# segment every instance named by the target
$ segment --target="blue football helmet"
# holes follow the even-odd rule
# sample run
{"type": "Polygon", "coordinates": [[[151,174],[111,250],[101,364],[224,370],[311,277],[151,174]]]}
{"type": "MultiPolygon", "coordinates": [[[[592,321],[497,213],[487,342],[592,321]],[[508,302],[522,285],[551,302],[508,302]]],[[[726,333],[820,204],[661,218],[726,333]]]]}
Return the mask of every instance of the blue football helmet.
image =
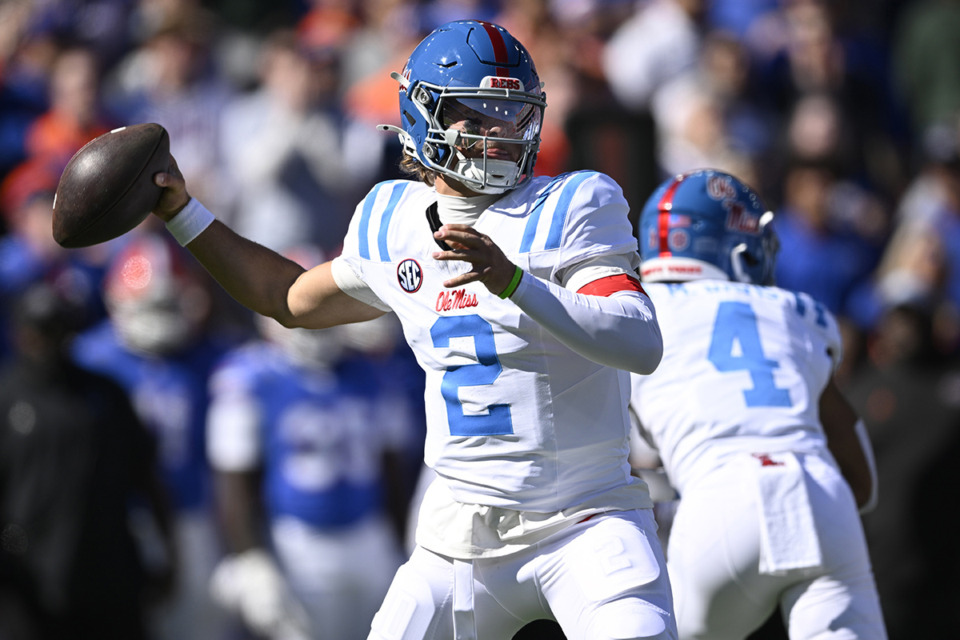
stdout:
{"type": "Polygon", "coordinates": [[[685,281],[701,279],[718,279],[757,284],[773,284],[775,262],[780,245],[772,225],[774,213],[766,208],[756,192],[733,175],[714,170],[697,170],[673,177],[663,182],[646,201],[640,217],[638,238],[641,257],[641,273],[643,281],[685,281]]]}
{"type": "Polygon", "coordinates": [[[524,46],[500,26],[484,21],[465,20],[451,22],[437,28],[415,48],[401,74],[391,74],[400,84],[399,99],[401,126],[381,125],[382,129],[397,132],[405,150],[425,167],[456,180],[475,192],[497,194],[513,188],[532,173],[539,147],[545,97],[533,62],[524,46]]]}

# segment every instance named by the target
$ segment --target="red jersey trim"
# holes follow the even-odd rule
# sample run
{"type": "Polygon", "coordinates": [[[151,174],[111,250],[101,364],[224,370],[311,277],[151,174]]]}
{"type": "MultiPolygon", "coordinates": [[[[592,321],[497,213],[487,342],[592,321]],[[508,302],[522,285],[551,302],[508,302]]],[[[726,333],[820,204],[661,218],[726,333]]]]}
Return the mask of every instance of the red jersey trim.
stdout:
{"type": "Polygon", "coordinates": [[[637,279],[625,274],[619,274],[598,279],[587,284],[580,288],[577,293],[602,297],[606,297],[614,293],[621,291],[637,291],[646,295],[646,293],[637,279]]]}

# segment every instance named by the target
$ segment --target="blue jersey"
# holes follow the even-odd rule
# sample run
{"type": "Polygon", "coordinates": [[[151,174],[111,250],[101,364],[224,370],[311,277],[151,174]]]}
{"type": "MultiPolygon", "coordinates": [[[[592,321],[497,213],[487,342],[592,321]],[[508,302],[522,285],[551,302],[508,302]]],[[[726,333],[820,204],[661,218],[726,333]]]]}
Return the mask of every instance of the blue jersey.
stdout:
{"type": "Polygon", "coordinates": [[[175,507],[180,510],[206,509],[209,504],[211,491],[205,445],[205,424],[208,405],[207,380],[215,364],[224,354],[225,346],[205,339],[178,354],[164,357],[146,355],[131,351],[120,342],[110,321],[98,325],[76,339],[73,346],[74,357],[79,365],[116,379],[127,391],[140,417],[156,437],[161,470],[175,507]]]}
{"type": "Polygon", "coordinates": [[[250,470],[262,467],[264,499],[270,519],[288,515],[317,527],[344,527],[382,510],[382,464],[385,451],[399,447],[409,431],[409,408],[402,397],[387,394],[369,364],[361,360],[342,362],[334,371],[297,365],[278,345],[263,340],[239,347],[225,358],[210,381],[214,402],[210,420],[212,454],[217,466],[226,470],[250,470]],[[233,451],[244,451],[240,459],[233,451]]]}

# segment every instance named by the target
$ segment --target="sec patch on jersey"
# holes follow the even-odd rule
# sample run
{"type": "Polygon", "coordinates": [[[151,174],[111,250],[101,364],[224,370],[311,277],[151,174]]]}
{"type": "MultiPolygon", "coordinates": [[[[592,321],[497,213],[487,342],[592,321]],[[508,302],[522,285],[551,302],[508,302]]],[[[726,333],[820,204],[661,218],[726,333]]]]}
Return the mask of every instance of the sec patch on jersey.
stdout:
{"type": "Polygon", "coordinates": [[[119,128],[102,135],[87,143],[71,158],[60,177],[54,201],[52,227],[54,238],[59,245],[68,248],[85,247],[105,242],[126,233],[141,223],[156,205],[163,190],[154,184],[153,177],[157,172],[166,171],[169,163],[169,135],[160,124],[144,123],[119,128]]]}

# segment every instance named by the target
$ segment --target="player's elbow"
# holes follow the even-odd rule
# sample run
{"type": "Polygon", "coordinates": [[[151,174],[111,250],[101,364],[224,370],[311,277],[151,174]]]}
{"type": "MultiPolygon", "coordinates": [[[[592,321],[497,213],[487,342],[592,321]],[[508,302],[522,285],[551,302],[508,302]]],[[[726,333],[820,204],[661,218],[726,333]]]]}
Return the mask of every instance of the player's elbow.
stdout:
{"type": "Polygon", "coordinates": [[[645,343],[644,347],[636,360],[636,365],[629,370],[641,375],[650,375],[657,369],[662,359],[663,353],[663,344],[659,332],[657,332],[655,338],[652,338],[645,343]]]}
{"type": "Polygon", "coordinates": [[[611,364],[617,368],[641,375],[648,375],[654,372],[660,364],[663,354],[663,346],[662,337],[658,326],[654,323],[653,325],[647,324],[638,330],[633,332],[629,341],[621,341],[613,356],[616,362],[611,364]]]}
{"type": "Polygon", "coordinates": [[[858,510],[862,514],[872,511],[876,506],[878,500],[877,481],[869,473],[864,476],[858,476],[856,480],[850,483],[851,489],[853,493],[858,510]]]}

